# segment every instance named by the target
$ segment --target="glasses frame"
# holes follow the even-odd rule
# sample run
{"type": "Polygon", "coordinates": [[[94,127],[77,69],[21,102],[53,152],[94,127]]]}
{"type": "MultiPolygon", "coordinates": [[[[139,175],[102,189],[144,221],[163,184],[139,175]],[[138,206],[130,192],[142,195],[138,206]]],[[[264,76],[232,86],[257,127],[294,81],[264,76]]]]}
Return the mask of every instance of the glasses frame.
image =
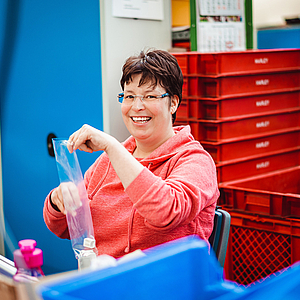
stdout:
{"type": "Polygon", "coordinates": [[[137,96],[138,97],[139,97],[144,104],[144,100],[145,102],[149,103],[150,103],[154,100],[158,100],[157,99],[161,98],[161,99],[169,96],[169,93],[165,93],[161,95],[153,97],[152,100],[147,100],[145,101],[145,100],[144,96],[140,95],[130,95],[134,97],[133,101],[129,104],[125,104],[123,103],[124,99],[124,92],[122,92],[117,95],[118,101],[120,103],[126,105],[132,105],[134,102],[137,96]]]}

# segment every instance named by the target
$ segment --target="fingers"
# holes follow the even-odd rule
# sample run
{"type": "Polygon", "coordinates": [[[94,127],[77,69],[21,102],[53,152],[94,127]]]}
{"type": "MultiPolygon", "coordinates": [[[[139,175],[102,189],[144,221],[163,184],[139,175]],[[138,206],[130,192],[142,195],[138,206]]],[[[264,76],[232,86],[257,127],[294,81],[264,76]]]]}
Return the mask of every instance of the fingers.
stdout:
{"type": "Polygon", "coordinates": [[[85,143],[80,145],[78,148],[79,150],[91,153],[93,152],[92,146],[89,145],[91,144],[90,141],[86,141],[85,143]]]}
{"type": "Polygon", "coordinates": [[[65,182],[60,185],[61,189],[62,196],[64,204],[65,210],[66,212],[71,213],[74,217],[76,214],[76,210],[80,207],[82,206],[82,202],[81,202],[79,194],[78,189],[74,183],[72,182],[65,182]]]}
{"type": "Polygon", "coordinates": [[[79,150],[91,153],[93,152],[94,145],[91,141],[93,138],[93,134],[95,134],[96,129],[88,125],[83,125],[80,129],[75,132],[69,137],[68,144],[68,148],[71,154],[75,150],[79,149],[79,150]]]}
{"type": "Polygon", "coordinates": [[[69,137],[68,144],[68,148],[71,153],[76,150],[79,149],[79,150],[91,153],[95,151],[106,150],[112,138],[111,136],[99,130],[88,125],[83,125],[80,129],[75,132],[69,137]]]}
{"type": "Polygon", "coordinates": [[[69,140],[68,139],[67,146],[67,147],[70,153],[72,153],[74,151],[73,146],[74,146],[74,142],[69,140]]]}
{"type": "Polygon", "coordinates": [[[70,213],[74,216],[76,215],[76,209],[77,209],[82,206],[82,204],[79,193],[78,189],[74,183],[72,182],[66,182],[61,184],[59,184],[61,185],[52,192],[51,199],[52,203],[56,205],[61,212],[65,214],[70,213]]]}
{"type": "Polygon", "coordinates": [[[62,213],[66,214],[66,212],[64,206],[63,197],[62,195],[60,186],[55,189],[54,190],[51,195],[51,199],[52,203],[56,205],[57,207],[62,213]]]}

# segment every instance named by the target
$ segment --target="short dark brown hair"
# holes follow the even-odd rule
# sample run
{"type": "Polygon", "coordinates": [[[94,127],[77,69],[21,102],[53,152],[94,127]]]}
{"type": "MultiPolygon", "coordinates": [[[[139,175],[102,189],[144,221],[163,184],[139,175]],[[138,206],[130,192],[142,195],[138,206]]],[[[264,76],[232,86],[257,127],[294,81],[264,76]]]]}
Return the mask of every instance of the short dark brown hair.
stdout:
{"type": "MultiPolygon", "coordinates": [[[[123,91],[124,89],[124,85],[132,81],[132,76],[136,74],[142,74],[139,84],[140,86],[149,81],[155,86],[159,83],[166,91],[171,97],[175,95],[179,96],[179,101],[178,106],[180,105],[182,98],[183,75],[175,57],[166,51],[160,50],[149,50],[145,52],[142,50],[138,56],[132,56],[128,58],[123,66],[122,71],[122,76],[120,82],[123,91]]],[[[176,112],[172,114],[172,120],[174,124],[176,117],[176,112]]]]}

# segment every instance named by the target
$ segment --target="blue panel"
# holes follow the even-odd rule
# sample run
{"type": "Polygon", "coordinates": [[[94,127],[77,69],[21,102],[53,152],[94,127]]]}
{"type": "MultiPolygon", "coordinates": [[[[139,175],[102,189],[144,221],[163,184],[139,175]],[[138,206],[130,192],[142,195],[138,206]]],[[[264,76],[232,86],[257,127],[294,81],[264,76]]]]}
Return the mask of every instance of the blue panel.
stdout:
{"type": "MultiPolygon", "coordinates": [[[[67,137],[85,123],[91,124],[99,129],[103,129],[101,78],[99,0],[8,0],[1,1],[0,16],[8,16],[0,21],[0,68],[2,153],[3,191],[5,217],[11,228],[16,240],[31,238],[37,240],[37,246],[44,250],[44,271],[48,273],[59,272],[77,268],[77,263],[71,248],[71,243],[58,238],[47,229],[44,223],[42,213],[44,200],[49,191],[59,184],[54,157],[49,156],[47,148],[47,137],[50,132],[60,137],[67,137]]],[[[83,173],[99,154],[79,153],[79,159],[83,173]]],[[[7,256],[11,258],[8,248],[7,256]]]]}
{"type": "Polygon", "coordinates": [[[257,45],[258,49],[268,49],[291,48],[300,48],[300,26],[295,25],[290,27],[278,28],[258,30],[257,35],[257,45]]]}

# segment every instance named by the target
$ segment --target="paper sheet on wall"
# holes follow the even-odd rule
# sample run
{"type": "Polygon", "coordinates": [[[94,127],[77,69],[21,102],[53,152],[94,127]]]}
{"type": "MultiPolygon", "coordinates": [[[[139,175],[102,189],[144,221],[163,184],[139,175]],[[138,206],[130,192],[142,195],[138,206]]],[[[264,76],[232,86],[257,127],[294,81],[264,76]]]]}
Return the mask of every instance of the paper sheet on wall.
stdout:
{"type": "Polygon", "coordinates": [[[163,0],[113,0],[113,16],[115,17],[136,18],[141,19],[160,20],[164,20],[163,7],[163,0]]]}

